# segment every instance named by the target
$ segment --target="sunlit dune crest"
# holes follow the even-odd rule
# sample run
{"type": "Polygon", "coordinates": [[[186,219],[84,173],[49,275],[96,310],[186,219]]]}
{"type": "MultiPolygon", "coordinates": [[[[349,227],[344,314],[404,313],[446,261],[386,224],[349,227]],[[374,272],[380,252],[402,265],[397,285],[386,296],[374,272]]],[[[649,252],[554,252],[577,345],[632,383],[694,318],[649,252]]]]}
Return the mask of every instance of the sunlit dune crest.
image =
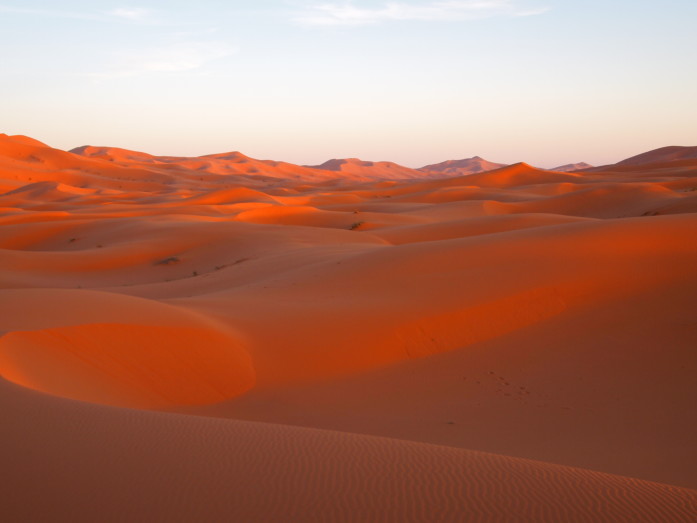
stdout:
{"type": "Polygon", "coordinates": [[[5,516],[16,522],[69,511],[74,520],[190,520],[305,521],[693,521],[697,511],[696,386],[697,233],[697,147],[666,147],[599,168],[580,162],[546,170],[524,163],[498,164],[476,157],[412,169],[392,162],[337,158],[313,167],[251,158],[238,151],[194,157],[162,156],[112,147],[84,146],[65,152],[24,136],[0,135],[0,403],[2,407],[0,500],[5,516]],[[69,472],[59,481],[39,470],[69,472]]]}

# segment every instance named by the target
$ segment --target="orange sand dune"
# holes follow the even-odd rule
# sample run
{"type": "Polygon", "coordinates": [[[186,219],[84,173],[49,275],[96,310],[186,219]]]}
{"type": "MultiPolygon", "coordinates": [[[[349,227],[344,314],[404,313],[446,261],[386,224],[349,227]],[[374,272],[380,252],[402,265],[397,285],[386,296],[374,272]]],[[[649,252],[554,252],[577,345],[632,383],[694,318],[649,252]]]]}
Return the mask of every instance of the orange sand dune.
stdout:
{"type": "Polygon", "coordinates": [[[695,304],[697,289],[697,166],[684,150],[647,154],[648,161],[575,172],[544,171],[522,163],[464,176],[420,172],[386,162],[339,160],[313,168],[225,153],[192,158],[158,156],[109,147],[82,147],[66,153],[26,137],[0,136],[0,401],[3,417],[0,439],[4,473],[0,506],[16,520],[96,520],[162,520],[421,521],[425,520],[690,521],[694,518],[695,491],[665,485],[697,488],[697,412],[695,304]],[[43,504],[26,502],[38,494],[43,504]]]}
{"type": "Polygon", "coordinates": [[[71,150],[72,153],[89,158],[95,158],[117,163],[129,167],[140,166],[164,172],[176,173],[180,176],[195,176],[203,174],[232,175],[244,174],[270,178],[297,179],[320,181],[329,177],[324,173],[281,162],[255,160],[238,152],[225,153],[196,157],[184,157],[154,156],[146,153],[116,148],[106,147],[83,146],[71,150]]]}
{"type": "Polygon", "coordinates": [[[405,243],[428,242],[504,232],[533,227],[547,226],[580,221],[576,218],[551,214],[527,214],[523,217],[516,215],[505,215],[480,216],[452,221],[437,222],[420,225],[389,228],[375,233],[392,244],[397,245],[405,243]]]}
{"type": "Polygon", "coordinates": [[[190,312],[155,302],[121,295],[75,290],[21,290],[0,290],[1,309],[0,332],[10,332],[0,339],[0,375],[13,382],[61,396],[114,405],[153,408],[196,403],[213,403],[236,396],[250,388],[254,382],[254,371],[244,341],[231,330],[190,312]]]}
{"type": "Polygon", "coordinates": [[[4,133],[0,133],[0,143],[12,143],[21,145],[25,145],[37,147],[49,147],[44,143],[30,137],[22,135],[8,135],[4,133]]]}
{"type": "Polygon", "coordinates": [[[7,183],[14,183],[17,187],[31,182],[54,181],[77,187],[104,188],[148,191],[153,190],[163,190],[174,181],[170,176],[142,169],[130,169],[104,161],[81,157],[71,153],[51,148],[39,142],[0,135],[0,177],[7,183]]]}
{"type": "Polygon", "coordinates": [[[385,247],[358,252],[339,260],[333,257],[306,267],[276,274],[273,280],[224,289],[196,297],[179,299],[177,303],[206,314],[216,313],[256,340],[254,350],[260,384],[282,383],[368,369],[415,357],[466,347],[540,321],[591,301],[600,303],[615,296],[645,291],[673,281],[690,280],[697,258],[697,247],[684,242],[697,225],[697,215],[687,220],[667,216],[649,223],[644,219],[614,223],[579,222],[443,241],[412,243],[394,248],[385,247]],[[331,352],[325,349],[328,338],[333,340],[331,352]],[[293,298],[301,287],[302,299],[293,298]],[[269,330],[269,322],[282,328],[269,330]],[[360,317],[361,329],[354,325],[360,317]],[[505,271],[512,264],[516,271],[505,271]]]}
{"type": "Polygon", "coordinates": [[[570,182],[578,181],[579,176],[572,173],[558,173],[536,169],[525,163],[519,163],[481,174],[471,175],[467,177],[468,184],[484,187],[499,187],[520,186],[551,183],[570,182]]]}
{"type": "Polygon", "coordinates": [[[298,181],[317,183],[336,179],[336,172],[341,172],[344,178],[359,181],[379,179],[399,179],[422,178],[425,174],[390,162],[365,162],[357,159],[339,160],[331,160],[319,166],[300,166],[284,162],[253,159],[239,152],[220,153],[196,157],[155,156],[140,152],[108,147],[83,146],[71,150],[72,153],[88,158],[109,161],[121,166],[142,168],[161,173],[175,174],[180,177],[201,180],[201,174],[235,177],[246,175],[252,178],[279,182],[298,181]]]}
{"type": "Polygon", "coordinates": [[[697,339],[693,325],[697,286],[693,283],[678,283],[566,310],[547,320],[471,346],[469,350],[452,351],[338,379],[275,387],[259,386],[248,395],[195,411],[217,416],[276,422],[377,435],[520,456],[697,488],[695,473],[697,455],[694,451],[694,373],[697,367],[693,352],[697,339]]]}
{"type": "Polygon", "coordinates": [[[175,327],[163,327],[116,323],[112,324],[93,324],[8,334],[0,342],[0,367],[5,378],[22,385],[61,396],[107,404],[151,408],[222,401],[240,394],[252,387],[254,380],[254,372],[245,349],[229,337],[221,335],[210,329],[175,327]]]}

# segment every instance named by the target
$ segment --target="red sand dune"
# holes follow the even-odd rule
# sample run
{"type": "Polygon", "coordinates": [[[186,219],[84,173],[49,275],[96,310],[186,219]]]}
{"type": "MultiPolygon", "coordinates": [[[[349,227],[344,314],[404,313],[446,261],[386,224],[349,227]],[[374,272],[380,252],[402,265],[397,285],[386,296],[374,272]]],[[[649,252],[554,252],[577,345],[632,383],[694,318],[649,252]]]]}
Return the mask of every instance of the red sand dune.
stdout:
{"type": "Polygon", "coordinates": [[[452,171],[425,173],[386,162],[334,161],[315,169],[228,153],[191,158],[157,156],[114,148],[84,147],[65,153],[29,138],[0,135],[0,449],[4,471],[0,505],[11,520],[49,520],[440,521],[692,521],[696,512],[697,366],[695,315],[697,308],[697,163],[681,150],[644,155],[646,161],[569,173],[541,170],[522,163],[475,174],[442,177],[452,171]]]}

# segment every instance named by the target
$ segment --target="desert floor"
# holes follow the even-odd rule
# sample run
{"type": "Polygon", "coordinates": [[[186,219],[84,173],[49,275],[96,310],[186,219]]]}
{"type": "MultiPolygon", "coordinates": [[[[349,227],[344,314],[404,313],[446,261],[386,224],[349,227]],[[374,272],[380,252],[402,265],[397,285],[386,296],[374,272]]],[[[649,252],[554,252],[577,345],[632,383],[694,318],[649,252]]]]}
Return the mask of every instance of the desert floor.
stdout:
{"type": "Polygon", "coordinates": [[[478,174],[450,176],[383,163],[350,161],[333,170],[251,159],[237,152],[198,158],[157,157],[118,149],[84,147],[66,153],[25,137],[0,135],[0,512],[4,521],[696,521],[697,509],[697,159],[656,152],[639,160],[578,172],[545,171],[521,163],[478,174]]]}

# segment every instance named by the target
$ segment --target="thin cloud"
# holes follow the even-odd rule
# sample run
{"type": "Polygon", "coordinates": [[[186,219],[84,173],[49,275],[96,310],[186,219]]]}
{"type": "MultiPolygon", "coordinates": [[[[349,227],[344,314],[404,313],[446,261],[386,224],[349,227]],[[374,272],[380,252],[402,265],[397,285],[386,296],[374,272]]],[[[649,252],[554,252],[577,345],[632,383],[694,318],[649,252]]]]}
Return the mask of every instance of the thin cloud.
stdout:
{"type": "Polygon", "coordinates": [[[112,65],[108,70],[89,74],[92,78],[104,79],[137,76],[147,74],[191,72],[202,68],[210,63],[236,54],[238,49],[224,42],[212,41],[191,41],[176,43],[143,49],[122,50],[116,55],[112,65]]]}
{"type": "Polygon", "coordinates": [[[391,21],[457,21],[481,19],[499,16],[531,16],[546,12],[549,8],[523,8],[516,0],[453,0],[449,1],[435,1],[418,4],[412,4],[401,2],[388,2],[377,8],[358,7],[351,2],[315,4],[307,7],[292,19],[296,22],[304,25],[323,26],[340,26],[365,25],[391,21]]]}

